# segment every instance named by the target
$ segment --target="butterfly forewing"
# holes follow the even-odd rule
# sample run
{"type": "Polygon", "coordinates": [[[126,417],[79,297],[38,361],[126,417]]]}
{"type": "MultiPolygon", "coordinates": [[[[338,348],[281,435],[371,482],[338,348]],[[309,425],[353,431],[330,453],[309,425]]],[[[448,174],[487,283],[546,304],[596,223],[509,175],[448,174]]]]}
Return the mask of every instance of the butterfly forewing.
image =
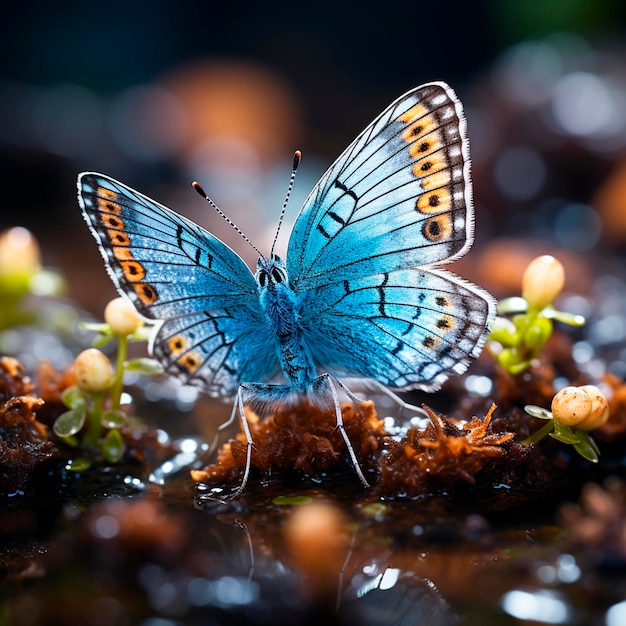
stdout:
{"type": "Polygon", "coordinates": [[[325,174],[307,199],[296,222],[288,245],[287,264],[292,285],[302,290],[352,277],[409,267],[434,265],[461,256],[471,244],[473,221],[468,150],[465,123],[460,103],[450,88],[442,83],[430,83],[407,93],[387,108],[344,152],[325,174]]]}
{"type": "Polygon", "coordinates": [[[162,319],[237,304],[259,309],[254,278],[242,259],[218,239],[197,225],[167,208],[118,182],[101,174],[85,173],[79,177],[79,194],[84,216],[97,242],[110,274],[118,289],[130,298],[140,313],[150,319],[162,319]]]}

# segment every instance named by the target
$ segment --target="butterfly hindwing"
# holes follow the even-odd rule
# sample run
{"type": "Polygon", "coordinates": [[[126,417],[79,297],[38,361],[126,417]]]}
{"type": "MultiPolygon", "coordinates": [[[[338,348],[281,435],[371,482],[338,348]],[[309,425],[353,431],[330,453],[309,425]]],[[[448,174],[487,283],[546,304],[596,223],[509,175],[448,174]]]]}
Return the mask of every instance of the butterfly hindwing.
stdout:
{"type": "Polygon", "coordinates": [[[470,357],[476,357],[484,343],[485,321],[491,314],[491,304],[485,292],[447,272],[427,272],[417,269],[407,269],[347,280],[343,283],[327,285],[307,294],[312,300],[305,299],[301,323],[313,348],[315,360],[325,363],[327,370],[339,377],[366,376],[392,388],[407,389],[415,387],[435,389],[452,374],[464,372],[470,357]]]}
{"type": "Polygon", "coordinates": [[[263,317],[254,319],[252,310],[234,306],[227,309],[200,312],[181,317],[170,318],[161,325],[152,343],[152,353],[170,373],[186,384],[193,384],[201,387],[210,395],[216,397],[231,397],[236,391],[241,381],[269,380],[277,374],[279,366],[274,345],[269,340],[263,317]]]}
{"type": "Polygon", "coordinates": [[[300,290],[353,277],[408,267],[431,265],[451,260],[464,254],[472,242],[473,216],[466,127],[461,105],[452,90],[444,83],[429,83],[409,92],[394,102],[358,136],[323,176],[307,199],[299,215],[290,238],[287,255],[287,265],[292,285],[300,290]]]}

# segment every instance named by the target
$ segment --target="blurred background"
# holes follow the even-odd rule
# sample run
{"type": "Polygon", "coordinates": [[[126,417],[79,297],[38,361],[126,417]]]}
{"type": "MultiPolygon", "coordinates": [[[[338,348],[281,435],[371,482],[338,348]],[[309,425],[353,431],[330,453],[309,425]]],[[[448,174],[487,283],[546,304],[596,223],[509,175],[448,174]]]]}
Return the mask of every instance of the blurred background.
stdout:
{"type": "Polygon", "coordinates": [[[235,247],[252,264],[256,256],[189,186],[197,178],[216,203],[264,250],[271,241],[287,185],[294,149],[304,154],[288,216],[291,222],[314,183],[343,148],[389,103],[412,87],[434,80],[448,81],[465,104],[471,141],[477,218],[476,247],[457,271],[503,295],[517,290],[524,263],[537,253],[558,253],[568,268],[569,289],[586,293],[597,271],[619,273],[626,239],[626,8],[622,0],[494,0],[397,3],[305,3],[178,1],[37,2],[4,6],[0,42],[0,228],[18,225],[29,228],[41,242],[44,265],[58,267],[69,280],[71,296],[97,315],[114,292],[78,208],[74,182],[79,171],[94,170],[109,174],[198,222],[235,247]]]}

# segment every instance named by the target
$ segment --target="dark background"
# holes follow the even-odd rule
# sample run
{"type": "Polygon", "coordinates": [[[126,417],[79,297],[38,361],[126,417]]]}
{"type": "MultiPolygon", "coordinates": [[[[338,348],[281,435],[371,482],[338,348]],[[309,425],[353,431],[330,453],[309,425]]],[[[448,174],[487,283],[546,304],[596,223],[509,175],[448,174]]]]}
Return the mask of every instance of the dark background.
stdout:
{"type": "MultiPolygon", "coordinates": [[[[621,138],[605,150],[606,139],[556,131],[547,101],[552,78],[585,73],[614,86],[615,108],[626,91],[624,63],[624,3],[618,0],[495,0],[478,2],[428,1],[369,3],[310,3],[115,1],[103,3],[78,2],[11,4],[3,8],[0,50],[0,184],[2,191],[0,226],[26,225],[41,240],[46,264],[59,266],[84,302],[87,288],[96,282],[108,297],[112,294],[91,238],[82,222],[75,197],[75,176],[82,170],[104,171],[189,216],[241,248],[229,229],[190,191],[189,182],[197,177],[216,202],[262,246],[271,235],[284,196],[293,150],[302,149],[304,157],[290,209],[293,215],[319,175],[366,124],[388,104],[411,87],[434,80],[450,82],[466,105],[473,151],[478,247],[499,236],[524,235],[572,248],[555,236],[556,224],[579,220],[578,232],[589,232],[589,220],[606,219],[592,200],[626,153],[621,126],[612,135],[621,138]],[[507,175],[513,182],[512,193],[498,185],[507,175]],[[592,213],[567,209],[573,205],[592,206],[592,213]],[[533,100],[538,82],[547,95],[533,100]],[[533,164],[540,157],[538,180],[533,164]],[[513,148],[510,160],[498,161],[513,148]]],[[[604,235],[615,230],[604,221],[596,244],[619,250],[623,242],[604,235]]],[[[593,84],[587,98],[594,116],[593,84]]]]}

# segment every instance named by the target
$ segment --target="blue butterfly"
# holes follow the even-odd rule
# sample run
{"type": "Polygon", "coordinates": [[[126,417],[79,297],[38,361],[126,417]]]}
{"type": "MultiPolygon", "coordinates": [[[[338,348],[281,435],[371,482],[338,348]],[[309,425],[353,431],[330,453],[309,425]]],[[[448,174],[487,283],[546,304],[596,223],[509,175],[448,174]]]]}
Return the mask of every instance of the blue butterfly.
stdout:
{"type": "Polygon", "coordinates": [[[312,401],[331,403],[352,461],[363,484],[368,485],[344,429],[340,409],[339,390],[358,401],[341,379],[367,379],[377,388],[436,390],[450,375],[462,373],[481,350],[496,312],[493,296],[440,267],[466,253],[473,240],[473,212],[468,141],[462,105],[448,84],[434,82],[415,88],[392,103],[350,145],[321,178],[304,203],[290,235],[285,261],[273,253],[259,256],[255,275],[234,251],[198,225],[115,180],[97,173],[81,173],[78,180],[79,202],[115,285],[146,319],[162,321],[149,347],[168,372],[185,383],[199,385],[214,397],[236,397],[231,422],[239,412],[248,442],[248,461],[240,491],[247,481],[253,442],[242,407],[253,399],[280,404],[304,397],[312,401]]]}

